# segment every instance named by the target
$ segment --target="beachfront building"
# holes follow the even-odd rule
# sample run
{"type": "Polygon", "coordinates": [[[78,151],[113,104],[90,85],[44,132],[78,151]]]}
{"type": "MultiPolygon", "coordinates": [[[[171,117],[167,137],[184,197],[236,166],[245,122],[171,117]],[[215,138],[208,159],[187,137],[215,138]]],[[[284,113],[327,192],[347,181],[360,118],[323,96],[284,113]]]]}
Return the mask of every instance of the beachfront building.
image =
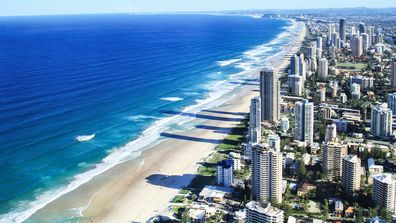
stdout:
{"type": "Polygon", "coordinates": [[[374,203],[380,207],[385,208],[388,212],[395,213],[396,205],[396,176],[390,173],[382,173],[380,174],[373,175],[372,201],[373,199],[374,203]]]}
{"type": "Polygon", "coordinates": [[[387,99],[388,105],[389,107],[392,111],[392,115],[395,116],[396,114],[396,92],[394,93],[389,93],[387,99]]]}
{"type": "Polygon", "coordinates": [[[250,201],[250,202],[246,204],[246,223],[283,223],[284,221],[284,215],[283,211],[277,208],[272,206],[270,202],[262,202],[262,203],[254,201],[250,201]]]}
{"type": "Polygon", "coordinates": [[[260,143],[261,141],[262,136],[261,119],[261,100],[258,96],[251,99],[250,112],[249,132],[249,141],[252,143],[260,143]]]}
{"type": "Polygon", "coordinates": [[[232,159],[228,159],[218,163],[217,168],[217,184],[223,186],[228,187],[232,186],[233,180],[233,161],[232,159]]]}
{"type": "Polygon", "coordinates": [[[391,80],[391,84],[392,88],[395,88],[396,86],[396,58],[394,58],[396,57],[392,58],[391,65],[391,75],[390,73],[391,80]]]}
{"type": "Polygon", "coordinates": [[[282,203],[282,153],[264,146],[265,145],[257,145],[253,147],[251,163],[252,180],[251,181],[252,187],[251,191],[253,200],[261,202],[265,202],[267,201],[275,203],[282,203]]]}
{"type": "Polygon", "coordinates": [[[273,67],[265,67],[260,73],[260,86],[261,108],[261,121],[277,122],[280,117],[280,84],[277,73],[275,73],[273,67]]]}
{"type": "Polygon", "coordinates": [[[325,58],[321,58],[319,61],[319,67],[318,76],[318,80],[323,81],[325,81],[328,75],[328,60],[325,58]]]}
{"type": "Polygon", "coordinates": [[[330,178],[332,179],[341,177],[342,173],[342,164],[341,160],[343,156],[347,155],[347,145],[336,142],[328,142],[324,144],[324,145],[322,153],[322,165],[324,173],[330,178]]]}
{"type": "Polygon", "coordinates": [[[386,103],[381,104],[383,105],[376,106],[372,108],[371,113],[371,131],[372,135],[379,137],[383,139],[389,139],[392,133],[392,126],[393,122],[392,115],[392,110],[388,108],[386,103]]]}
{"type": "Polygon", "coordinates": [[[358,57],[362,56],[363,52],[363,40],[361,36],[353,36],[351,40],[351,44],[352,56],[354,57],[358,57]]]}
{"type": "Polygon", "coordinates": [[[295,139],[299,141],[304,142],[308,145],[312,144],[313,142],[314,120],[314,105],[307,100],[303,100],[295,103],[295,139]]]}
{"type": "Polygon", "coordinates": [[[361,168],[361,160],[355,155],[347,155],[342,158],[342,187],[345,193],[353,193],[356,191],[360,190],[361,168]]]}

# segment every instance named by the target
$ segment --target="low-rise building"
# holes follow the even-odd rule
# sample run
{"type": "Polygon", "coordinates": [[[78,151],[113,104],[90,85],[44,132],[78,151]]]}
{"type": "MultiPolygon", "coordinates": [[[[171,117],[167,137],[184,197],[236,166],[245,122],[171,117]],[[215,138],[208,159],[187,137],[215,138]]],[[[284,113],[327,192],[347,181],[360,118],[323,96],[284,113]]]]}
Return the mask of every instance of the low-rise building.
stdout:
{"type": "Polygon", "coordinates": [[[259,202],[252,201],[246,204],[246,223],[283,223],[284,221],[284,215],[283,211],[277,208],[272,206],[270,202],[263,202],[261,203],[259,202]]]}

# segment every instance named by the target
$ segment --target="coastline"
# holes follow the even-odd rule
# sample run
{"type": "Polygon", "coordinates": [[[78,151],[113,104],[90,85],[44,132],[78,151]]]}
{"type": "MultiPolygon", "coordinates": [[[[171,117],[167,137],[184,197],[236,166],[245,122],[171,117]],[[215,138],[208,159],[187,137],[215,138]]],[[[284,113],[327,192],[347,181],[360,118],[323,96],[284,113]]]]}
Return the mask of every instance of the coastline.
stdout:
{"type": "MultiPolygon", "coordinates": [[[[131,222],[129,221],[144,222],[154,215],[163,215],[167,216],[171,213],[168,209],[169,202],[178,192],[182,188],[188,185],[195,175],[200,161],[202,161],[212,153],[213,149],[221,139],[225,138],[227,134],[223,132],[218,132],[208,129],[196,129],[186,132],[166,133],[168,139],[143,152],[141,156],[135,160],[124,163],[114,170],[104,173],[110,178],[113,174],[113,179],[105,183],[93,197],[90,203],[82,212],[86,222],[92,219],[96,222],[131,222]]],[[[244,116],[234,114],[248,113],[251,98],[257,95],[257,85],[246,85],[226,104],[213,109],[215,112],[200,111],[198,117],[206,117],[203,125],[219,128],[233,128],[244,116]]],[[[294,37],[293,41],[284,48],[283,53],[277,54],[270,58],[272,66],[279,71],[286,67],[290,56],[298,51],[305,37],[305,25],[299,34],[294,37]]]]}

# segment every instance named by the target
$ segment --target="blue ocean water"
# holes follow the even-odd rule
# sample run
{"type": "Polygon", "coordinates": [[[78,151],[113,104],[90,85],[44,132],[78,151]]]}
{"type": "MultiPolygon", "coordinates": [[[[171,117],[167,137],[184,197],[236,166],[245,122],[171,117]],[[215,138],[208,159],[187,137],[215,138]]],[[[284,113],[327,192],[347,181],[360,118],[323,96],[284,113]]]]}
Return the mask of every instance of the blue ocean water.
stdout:
{"type": "MultiPolygon", "coordinates": [[[[131,147],[140,148],[150,141],[135,141],[149,128],[164,124],[161,120],[213,96],[213,88],[221,89],[229,78],[244,71],[260,62],[260,56],[276,52],[287,40],[273,42],[290,23],[283,20],[260,19],[244,16],[184,15],[74,15],[62,16],[0,17],[0,221],[20,222],[44,205],[69,185],[68,190],[72,190],[71,182],[89,175],[93,176],[129,156],[133,156],[131,147]],[[121,149],[128,145],[128,149],[121,149]]],[[[159,137],[155,134],[147,137],[159,137]]]]}

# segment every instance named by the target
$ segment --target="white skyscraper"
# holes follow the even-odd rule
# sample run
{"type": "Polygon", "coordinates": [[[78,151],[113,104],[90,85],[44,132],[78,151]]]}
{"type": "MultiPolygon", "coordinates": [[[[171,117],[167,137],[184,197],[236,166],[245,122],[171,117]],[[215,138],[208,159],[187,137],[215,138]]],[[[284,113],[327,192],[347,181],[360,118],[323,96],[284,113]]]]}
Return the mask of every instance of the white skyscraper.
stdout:
{"type": "Polygon", "coordinates": [[[325,58],[321,58],[319,61],[319,65],[318,78],[320,81],[325,81],[328,75],[328,60],[325,58]]]}
{"type": "Polygon", "coordinates": [[[262,135],[261,126],[261,100],[258,96],[251,99],[250,111],[250,115],[249,134],[249,138],[250,142],[255,143],[260,143],[262,135]]]}
{"type": "Polygon", "coordinates": [[[282,153],[268,148],[266,148],[262,145],[255,145],[253,149],[251,164],[252,172],[252,198],[257,201],[264,202],[269,201],[275,203],[282,203],[282,153]]]}
{"type": "Polygon", "coordinates": [[[360,99],[361,95],[361,89],[360,91],[361,87],[360,84],[354,83],[351,86],[351,98],[354,99],[360,99]]]}
{"type": "Polygon", "coordinates": [[[295,123],[296,121],[295,127],[296,125],[295,134],[295,139],[301,141],[305,142],[308,145],[313,143],[314,120],[314,105],[307,100],[303,100],[303,101],[296,102],[295,107],[295,123]]]}
{"type": "Polygon", "coordinates": [[[361,160],[355,155],[347,155],[342,158],[342,185],[344,192],[348,193],[352,193],[356,191],[360,190],[361,169],[361,160]]]}
{"type": "Polygon", "coordinates": [[[318,49],[322,49],[323,47],[322,41],[322,37],[317,37],[316,40],[316,46],[318,49]]]}
{"type": "Polygon", "coordinates": [[[373,176],[373,180],[372,197],[374,203],[380,207],[385,208],[388,212],[395,213],[396,203],[396,179],[395,175],[388,173],[381,173],[373,176]]]}
{"type": "Polygon", "coordinates": [[[335,32],[335,24],[331,23],[330,25],[329,23],[329,29],[328,38],[331,43],[333,39],[332,40],[333,35],[335,32]]]}
{"type": "Polygon", "coordinates": [[[260,87],[261,107],[262,121],[267,120],[265,121],[276,122],[280,119],[280,84],[277,73],[275,73],[272,67],[265,67],[260,73],[260,87]]]}
{"type": "Polygon", "coordinates": [[[387,104],[386,103],[382,104],[383,105],[373,107],[371,113],[371,133],[375,136],[379,137],[383,139],[387,139],[391,136],[392,132],[392,126],[393,122],[392,117],[392,110],[388,108],[387,104]]]}
{"type": "Polygon", "coordinates": [[[260,202],[250,201],[250,202],[246,204],[246,223],[283,223],[284,221],[284,214],[282,210],[272,206],[270,202],[260,202]]]}

